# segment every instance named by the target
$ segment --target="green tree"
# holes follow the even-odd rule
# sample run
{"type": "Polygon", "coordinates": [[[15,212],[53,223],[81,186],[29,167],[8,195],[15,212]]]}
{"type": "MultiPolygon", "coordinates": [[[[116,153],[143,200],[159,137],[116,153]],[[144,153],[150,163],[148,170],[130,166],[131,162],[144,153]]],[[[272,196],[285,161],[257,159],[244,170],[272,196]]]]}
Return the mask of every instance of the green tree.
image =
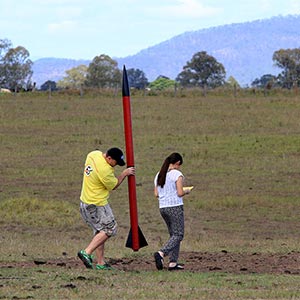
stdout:
{"type": "Polygon", "coordinates": [[[265,74],[260,78],[256,78],[251,84],[252,87],[263,88],[267,88],[269,89],[276,84],[277,78],[276,76],[269,74],[265,74]]]}
{"type": "Polygon", "coordinates": [[[300,48],[295,48],[297,49],[282,49],[274,52],[273,56],[273,60],[276,66],[283,69],[282,73],[278,76],[279,81],[282,87],[286,88],[290,88],[294,85],[300,86],[300,48]]]}
{"type": "Polygon", "coordinates": [[[231,87],[240,88],[240,86],[237,80],[232,76],[230,76],[227,81],[226,84],[227,84],[231,87]]]}
{"type": "Polygon", "coordinates": [[[24,47],[20,46],[15,48],[11,48],[11,43],[7,40],[0,40],[0,76],[0,85],[11,90],[20,89],[27,89],[31,85],[32,67],[33,63],[29,58],[29,52],[24,47]]]}
{"type": "Polygon", "coordinates": [[[0,39],[0,63],[2,60],[4,55],[12,45],[11,43],[12,42],[7,39],[0,39]]]}
{"type": "Polygon", "coordinates": [[[11,46],[12,45],[10,41],[6,39],[0,39],[0,88],[5,86],[5,81],[6,83],[5,76],[4,58],[5,55],[8,51],[11,46]]]}
{"type": "Polygon", "coordinates": [[[47,81],[41,85],[40,90],[43,91],[49,91],[47,90],[55,91],[57,90],[57,86],[55,81],[47,80],[49,81],[47,81]]]}
{"type": "Polygon", "coordinates": [[[147,78],[146,77],[144,72],[139,69],[136,69],[132,68],[127,70],[128,81],[131,88],[132,87],[138,89],[145,89],[149,83],[147,78]]]}
{"type": "Polygon", "coordinates": [[[57,86],[61,88],[79,88],[85,84],[85,82],[87,75],[88,67],[85,65],[80,65],[78,66],[66,71],[67,76],[63,77],[63,79],[57,82],[57,86]]]}
{"type": "Polygon", "coordinates": [[[226,74],[224,66],[220,63],[212,56],[208,55],[204,50],[193,55],[192,59],[183,67],[183,71],[178,75],[176,79],[182,86],[191,87],[209,87],[214,88],[223,85],[225,82],[225,78],[226,74]]]}
{"type": "Polygon", "coordinates": [[[103,54],[99,56],[96,56],[90,64],[87,70],[86,85],[90,87],[107,88],[115,87],[121,84],[121,72],[117,66],[117,62],[106,55],[103,54]]]}
{"type": "Polygon", "coordinates": [[[174,80],[172,80],[167,77],[163,76],[159,76],[157,79],[149,84],[149,88],[152,90],[164,90],[168,88],[174,88],[176,83],[176,81],[174,80]]]}

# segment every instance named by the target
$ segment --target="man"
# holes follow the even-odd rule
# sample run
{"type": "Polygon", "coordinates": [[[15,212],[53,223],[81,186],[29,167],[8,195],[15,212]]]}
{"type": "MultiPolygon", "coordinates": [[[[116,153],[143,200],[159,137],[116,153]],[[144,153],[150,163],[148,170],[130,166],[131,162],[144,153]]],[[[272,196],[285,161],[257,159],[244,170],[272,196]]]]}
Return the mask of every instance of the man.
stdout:
{"type": "Polygon", "coordinates": [[[124,166],[125,164],[122,150],[118,148],[110,148],[106,153],[96,150],[89,153],[86,157],[80,201],[80,212],[84,221],[93,229],[94,237],[85,249],[78,252],[78,256],[87,268],[94,269],[92,255],[95,250],[97,260],[95,269],[106,270],[112,268],[104,261],[104,246],[106,241],[117,233],[117,225],[112,211],[108,202],[109,195],[111,191],[116,189],[123,181],[127,176],[134,175],[135,171],[134,167],[130,167],[123,170],[119,176],[115,177],[113,168],[117,165],[124,166]]]}

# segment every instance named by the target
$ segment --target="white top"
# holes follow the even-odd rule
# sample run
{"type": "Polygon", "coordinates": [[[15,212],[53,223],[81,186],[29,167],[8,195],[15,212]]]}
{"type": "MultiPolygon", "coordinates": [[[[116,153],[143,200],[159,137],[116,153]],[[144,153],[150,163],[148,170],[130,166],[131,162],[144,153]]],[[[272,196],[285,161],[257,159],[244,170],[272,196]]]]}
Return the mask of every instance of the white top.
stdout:
{"type": "Polygon", "coordinates": [[[158,195],[159,203],[159,208],[170,207],[178,206],[183,205],[183,198],[177,195],[176,182],[180,176],[184,177],[182,173],[178,170],[174,169],[167,172],[165,184],[163,188],[157,185],[157,180],[159,172],[156,175],[154,181],[154,185],[157,186],[158,195]]]}

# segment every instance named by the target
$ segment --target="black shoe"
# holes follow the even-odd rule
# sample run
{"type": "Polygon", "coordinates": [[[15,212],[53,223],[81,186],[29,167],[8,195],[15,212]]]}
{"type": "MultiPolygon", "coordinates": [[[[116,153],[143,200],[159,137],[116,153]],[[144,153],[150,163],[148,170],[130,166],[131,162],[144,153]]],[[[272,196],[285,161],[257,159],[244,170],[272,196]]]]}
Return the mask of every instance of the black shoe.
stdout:
{"type": "Polygon", "coordinates": [[[168,267],[168,270],[171,271],[184,270],[184,266],[177,264],[173,267],[168,267]]]}
{"type": "Polygon", "coordinates": [[[156,262],[156,267],[158,270],[162,270],[163,268],[163,257],[157,252],[155,252],[154,254],[155,264],[156,262]]]}

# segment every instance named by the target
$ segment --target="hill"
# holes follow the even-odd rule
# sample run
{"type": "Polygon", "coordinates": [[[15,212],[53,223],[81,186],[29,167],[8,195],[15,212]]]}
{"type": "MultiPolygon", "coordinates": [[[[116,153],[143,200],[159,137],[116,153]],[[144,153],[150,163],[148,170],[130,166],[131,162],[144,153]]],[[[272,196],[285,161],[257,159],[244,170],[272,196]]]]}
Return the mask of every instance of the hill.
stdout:
{"type": "MultiPolygon", "coordinates": [[[[192,57],[196,52],[205,51],[210,55],[214,56],[217,60],[223,64],[226,70],[227,77],[232,76],[237,79],[240,84],[245,85],[250,84],[255,79],[265,74],[272,74],[276,75],[281,71],[274,67],[272,59],[273,54],[276,50],[283,49],[300,47],[300,15],[290,15],[284,17],[280,16],[267,19],[235,24],[213,27],[196,31],[192,31],[181,34],[161,43],[143,50],[134,55],[121,58],[113,58],[119,63],[120,69],[124,63],[127,68],[137,68],[144,71],[149,81],[153,81],[158,75],[163,75],[173,79],[181,72],[182,68],[192,57]]],[[[39,85],[49,79],[56,80],[65,75],[64,71],[71,67],[84,63],[88,64],[90,61],[55,59],[41,59],[34,62],[34,79],[39,85]]]]}
{"type": "Polygon", "coordinates": [[[78,60],[62,58],[42,58],[35,61],[33,67],[33,80],[39,86],[49,80],[53,81],[57,81],[61,79],[66,76],[65,71],[75,67],[82,64],[88,65],[91,62],[88,60],[78,60]]]}

